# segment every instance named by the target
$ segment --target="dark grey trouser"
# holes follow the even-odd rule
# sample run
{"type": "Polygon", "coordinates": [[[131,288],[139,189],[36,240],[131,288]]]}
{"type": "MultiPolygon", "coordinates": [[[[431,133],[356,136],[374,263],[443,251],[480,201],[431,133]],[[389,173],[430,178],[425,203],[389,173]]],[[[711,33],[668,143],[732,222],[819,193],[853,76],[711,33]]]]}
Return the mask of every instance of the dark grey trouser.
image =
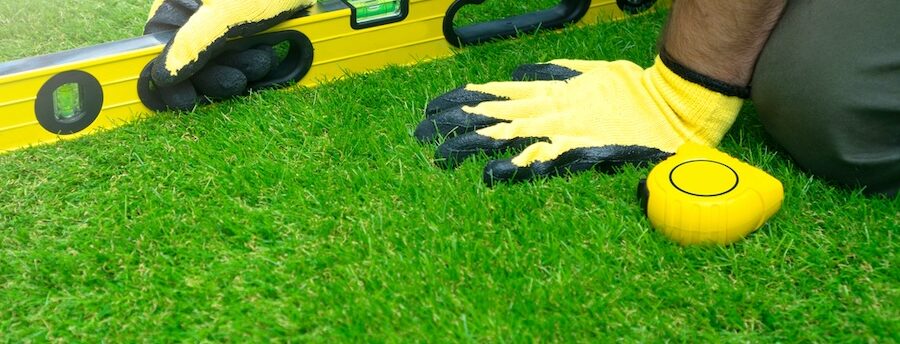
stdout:
{"type": "Polygon", "coordinates": [[[900,185],[900,0],[788,0],[788,7],[763,50],[752,80],[752,97],[766,130],[794,159],[802,168],[826,180],[848,186],[865,186],[868,193],[896,194],[900,185]]]}

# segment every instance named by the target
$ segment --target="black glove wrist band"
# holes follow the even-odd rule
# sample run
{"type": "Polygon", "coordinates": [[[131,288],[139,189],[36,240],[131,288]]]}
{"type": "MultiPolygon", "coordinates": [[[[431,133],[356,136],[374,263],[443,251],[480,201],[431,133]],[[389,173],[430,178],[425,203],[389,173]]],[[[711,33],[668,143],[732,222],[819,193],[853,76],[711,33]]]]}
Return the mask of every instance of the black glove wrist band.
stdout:
{"type": "Polygon", "coordinates": [[[700,85],[708,89],[722,94],[728,96],[732,96],[746,99],[750,97],[751,90],[749,86],[739,86],[727,83],[702,74],[691,69],[677,62],[668,54],[664,48],[660,48],[659,54],[660,58],[664,65],[677,75],[689,81],[700,85]]]}

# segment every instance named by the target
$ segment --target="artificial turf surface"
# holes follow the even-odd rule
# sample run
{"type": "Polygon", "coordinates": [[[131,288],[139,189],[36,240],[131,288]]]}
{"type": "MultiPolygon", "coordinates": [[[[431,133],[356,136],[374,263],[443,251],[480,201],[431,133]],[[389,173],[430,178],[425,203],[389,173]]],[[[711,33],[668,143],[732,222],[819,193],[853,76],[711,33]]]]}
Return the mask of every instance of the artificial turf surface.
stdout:
{"type": "MultiPolygon", "coordinates": [[[[767,139],[749,103],[720,148],[771,173],[785,184],[785,206],[768,224],[743,241],[729,247],[681,248],[653,231],[635,199],[635,184],[650,168],[627,167],[614,175],[594,173],[488,188],[480,180],[485,159],[473,160],[450,172],[436,168],[432,161],[434,146],[419,144],[411,135],[428,100],[463,83],[507,79],[514,66],[556,58],[629,59],[646,66],[653,60],[656,36],[666,15],[656,14],[621,22],[550,32],[465,49],[453,57],[356,76],[317,87],[267,91],[181,114],[165,113],[87,138],[17,151],[0,156],[0,342],[335,341],[432,341],[436,342],[557,341],[874,342],[895,342],[900,330],[900,280],[895,233],[900,226],[900,199],[866,198],[857,190],[835,188],[802,172],[767,139]]],[[[147,5],[67,0],[28,3],[0,0],[0,61],[139,34],[147,5]]]]}

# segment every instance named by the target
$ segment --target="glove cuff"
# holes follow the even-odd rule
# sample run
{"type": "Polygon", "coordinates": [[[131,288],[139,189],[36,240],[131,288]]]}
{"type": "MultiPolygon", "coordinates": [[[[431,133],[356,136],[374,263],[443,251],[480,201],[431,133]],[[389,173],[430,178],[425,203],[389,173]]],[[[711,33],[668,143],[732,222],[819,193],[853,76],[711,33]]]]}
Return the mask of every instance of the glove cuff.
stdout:
{"type": "Polygon", "coordinates": [[[660,98],[673,112],[674,116],[669,119],[673,128],[683,140],[709,146],[716,146],[735,120],[743,104],[743,100],[709,88],[709,86],[685,78],[669,68],[663,61],[661,57],[657,57],[654,66],[648,69],[646,74],[647,82],[653,85],[660,98]]]}
{"type": "Polygon", "coordinates": [[[660,48],[659,57],[663,64],[670,70],[677,75],[688,81],[698,84],[712,91],[720,93],[727,96],[738,97],[744,99],[749,99],[751,91],[750,86],[741,86],[730,84],[726,82],[718,80],[695,71],[675,61],[667,52],[664,48],[660,48]]]}

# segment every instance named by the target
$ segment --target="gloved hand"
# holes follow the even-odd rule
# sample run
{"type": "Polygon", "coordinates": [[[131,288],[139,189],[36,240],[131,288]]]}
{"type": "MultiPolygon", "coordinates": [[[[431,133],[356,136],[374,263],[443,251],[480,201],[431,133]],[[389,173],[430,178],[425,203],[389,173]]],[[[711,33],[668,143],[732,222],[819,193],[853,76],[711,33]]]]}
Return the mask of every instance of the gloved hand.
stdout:
{"type": "Polygon", "coordinates": [[[197,102],[197,93],[212,98],[224,98],[243,93],[247,88],[247,84],[265,77],[278,61],[273,48],[265,46],[219,57],[225,45],[227,39],[251,35],[269,28],[287,19],[299,10],[312,5],[316,0],[155,0],[151,7],[150,16],[144,30],[145,34],[164,31],[177,30],[176,34],[153,63],[151,76],[163,99],[173,109],[190,109],[197,102]],[[185,82],[192,78],[193,83],[185,82]]]}
{"type": "Polygon", "coordinates": [[[749,90],[745,87],[729,85],[694,72],[664,56],[665,64],[660,56],[650,68],[644,69],[628,61],[592,61],[556,60],[546,64],[528,65],[519,68],[514,74],[515,79],[540,79],[536,81],[495,82],[481,85],[470,84],[441,96],[429,103],[426,109],[426,119],[420,123],[414,134],[421,142],[433,142],[444,136],[448,139],[436,149],[436,162],[443,167],[455,167],[468,157],[481,153],[494,156],[508,150],[522,151],[510,159],[494,160],[488,163],[483,174],[484,181],[490,185],[498,181],[522,181],[540,176],[555,175],[591,169],[610,171],[626,163],[646,163],[659,161],[674,153],[685,141],[715,147],[733,123],[749,90]]]}

